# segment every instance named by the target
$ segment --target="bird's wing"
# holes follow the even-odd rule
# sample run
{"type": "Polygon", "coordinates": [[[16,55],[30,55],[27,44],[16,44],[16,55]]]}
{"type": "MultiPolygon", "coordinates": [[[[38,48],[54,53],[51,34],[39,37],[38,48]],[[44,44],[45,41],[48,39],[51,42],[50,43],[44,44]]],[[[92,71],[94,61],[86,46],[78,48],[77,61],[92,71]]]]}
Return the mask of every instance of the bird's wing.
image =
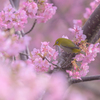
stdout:
{"type": "Polygon", "coordinates": [[[74,49],[78,49],[80,48],[76,46],[71,40],[67,40],[67,46],[63,41],[61,44],[62,46],[67,48],[74,49]]]}

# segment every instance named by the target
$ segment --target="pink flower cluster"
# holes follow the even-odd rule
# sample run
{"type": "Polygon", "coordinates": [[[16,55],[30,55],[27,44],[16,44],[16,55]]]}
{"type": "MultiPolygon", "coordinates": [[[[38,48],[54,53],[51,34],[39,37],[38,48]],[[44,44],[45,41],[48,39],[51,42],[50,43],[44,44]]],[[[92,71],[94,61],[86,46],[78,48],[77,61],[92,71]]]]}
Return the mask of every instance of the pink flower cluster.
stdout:
{"type": "Polygon", "coordinates": [[[100,0],[95,0],[95,1],[100,3],[100,0]]]}
{"type": "Polygon", "coordinates": [[[31,53],[31,56],[29,60],[28,59],[28,63],[32,64],[36,71],[39,72],[47,72],[49,69],[52,70],[57,66],[55,66],[50,63],[56,64],[57,63],[56,59],[58,54],[55,49],[54,49],[50,47],[48,42],[42,42],[41,49],[39,50],[40,49],[35,49],[35,47],[31,53]],[[46,57],[50,62],[49,62],[44,58],[46,57]]]}
{"type": "Polygon", "coordinates": [[[55,7],[51,6],[54,4],[44,3],[46,2],[38,4],[38,9],[37,16],[40,16],[40,18],[37,18],[37,22],[40,23],[45,23],[48,19],[52,18],[52,17],[56,12],[57,7],[53,6],[55,7]]]}
{"type": "Polygon", "coordinates": [[[22,3],[21,9],[25,11],[26,11],[27,16],[31,18],[36,18],[38,23],[45,23],[48,19],[52,18],[52,17],[55,13],[57,8],[54,6],[55,7],[51,6],[54,4],[45,3],[47,2],[44,0],[39,0],[37,5],[35,2],[31,1],[27,1],[22,3]]]}
{"type": "Polygon", "coordinates": [[[93,44],[91,44],[87,47],[85,43],[85,42],[82,44],[81,40],[82,41],[83,41],[86,39],[86,35],[83,34],[83,31],[81,27],[80,27],[82,23],[83,22],[79,20],[75,20],[73,21],[74,23],[75,24],[73,29],[71,28],[69,28],[69,32],[70,30],[74,35],[73,39],[74,38],[73,42],[75,42],[81,44],[81,48],[83,52],[83,54],[79,54],[74,57],[74,62],[72,62],[74,68],[72,69],[74,70],[69,71],[71,70],[66,70],[67,73],[69,73],[69,75],[73,78],[81,79],[82,76],[86,76],[89,71],[89,67],[88,64],[92,61],[94,61],[96,56],[97,56],[97,53],[100,53],[100,50],[99,43],[93,44]]]}
{"type": "Polygon", "coordinates": [[[81,28],[82,24],[82,20],[73,20],[73,22],[76,26],[80,26],[81,28]]]}
{"type": "Polygon", "coordinates": [[[74,28],[69,28],[69,32],[70,30],[74,35],[75,38],[78,43],[80,43],[80,42],[85,40],[86,39],[86,35],[83,34],[83,31],[81,27],[77,25],[74,25],[74,28]]]}
{"type": "Polygon", "coordinates": [[[27,24],[27,20],[28,16],[30,18],[36,18],[37,20],[37,22],[42,23],[40,22],[44,23],[45,22],[52,17],[55,13],[57,8],[52,6],[53,5],[45,2],[43,2],[38,4],[33,1],[24,1],[26,2],[22,2],[22,4],[20,4],[19,10],[15,10],[14,7],[13,9],[11,5],[9,5],[3,9],[4,10],[0,12],[0,29],[5,30],[5,29],[9,29],[13,27],[14,27],[16,31],[22,30],[25,26],[26,22],[27,24]]]}
{"type": "Polygon", "coordinates": [[[100,47],[98,47],[99,45],[99,43],[95,43],[97,44],[91,44],[86,48],[86,52],[85,53],[87,54],[83,55],[85,54],[79,54],[74,57],[75,63],[77,63],[72,65],[74,65],[74,69],[72,71],[66,70],[67,73],[69,73],[69,75],[73,78],[81,79],[82,76],[86,76],[89,71],[89,67],[88,64],[92,62],[90,61],[94,61],[96,56],[97,56],[97,53],[100,53],[100,47]]]}
{"type": "MultiPolygon", "coordinates": [[[[85,48],[85,51],[83,50],[85,54],[86,55],[82,54],[79,54],[74,57],[75,62],[73,64],[74,67],[72,71],[66,70],[67,73],[69,73],[69,75],[73,78],[81,79],[81,77],[87,75],[88,71],[89,73],[89,68],[88,64],[92,61],[94,61],[96,56],[97,56],[97,53],[100,53],[100,50],[99,43],[95,43],[97,44],[90,44],[87,48],[86,45],[83,49],[85,48]]],[[[75,20],[73,21],[75,25],[74,24],[74,29],[70,28],[69,29],[71,32],[75,34],[76,41],[77,39],[79,44],[80,42],[85,40],[87,38],[85,37],[87,36],[83,35],[83,31],[82,30],[79,26],[82,26],[82,21],[80,20],[75,20]]],[[[86,14],[85,12],[84,16],[86,19],[89,18],[92,13],[99,4],[100,2],[99,0],[96,0],[90,3],[91,8],[86,8],[86,14]]]]}
{"type": "Polygon", "coordinates": [[[7,64],[7,62],[5,62],[5,64],[0,63],[0,98],[2,98],[4,100],[42,100],[40,99],[47,100],[65,100],[65,98],[63,98],[63,96],[65,93],[67,86],[66,81],[67,81],[64,74],[62,73],[55,73],[51,75],[41,73],[41,74],[35,72],[34,69],[25,63],[26,62],[20,61],[15,61],[11,64],[7,64]],[[57,85],[58,83],[59,85],[59,86],[57,85]]]}
{"type": "Polygon", "coordinates": [[[96,8],[99,4],[100,2],[100,0],[96,0],[92,2],[91,1],[90,6],[92,8],[86,8],[86,12],[84,14],[84,18],[88,19],[92,13],[96,8]]]}
{"type": "Polygon", "coordinates": [[[24,28],[24,24],[27,23],[27,16],[25,11],[20,9],[17,11],[13,8],[12,9],[11,5],[8,5],[8,6],[4,8],[4,10],[0,12],[0,29],[5,30],[5,29],[9,29],[13,27],[14,27],[16,31],[21,30],[24,28]]]}
{"type": "Polygon", "coordinates": [[[32,18],[36,17],[36,12],[37,14],[38,7],[36,3],[31,1],[25,1],[27,2],[23,2],[21,5],[21,9],[25,11],[28,17],[32,18]]]}
{"type": "Polygon", "coordinates": [[[0,44],[1,48],[0,46],[0,52],[2,52],[5,56],[5,54],[11,56],[15,55],[24,50],[25,50],[26,46],[29,44],[30,38],[31,37],[26,36],[22,38],[19,38],[19,36],[14,34],[10,34],[10,32],[8,32],[0,31],[0,44]]]}
{"type": "MultiPolygon", "coordinates": [[[[83,40],[87,39],[86,38],[86,35],[83,34],[83,31],[81,27],[79,26],[82,26],[82,21],[80,20],[75,20],[73,21],[74,23],[75,24],[73,29],[71,28],[69,28],[69,31],[73,32],[71,33],[74,34],[73,38],[75,39],[72,41],[78,43],[76,44],[81,44],[80,46],[81,50],[82,48],[83,54],[79,54],[74,57],[74,61],[72,63],[74,68],[70,71],[71,70],[66,70],[67,73],[69,73],[69,75],[73,78],[81,79],[82,76],[86,76],[89,71],[89,67],[88,64],[92,61],[94,61],[96,56],[97,56],[97,53],[100,53],[100,50],[99,43],[93,44],[91,44],[87,47],[85,43],[87,43],[83,40]],[[84,42],[82,43],[81,41],[84,41],[84,42]]],[[[94,9],[94,6],[93,5],[97,3],[93,2],[89,5],[91,5],[92,9],[94,9]]],[[[92,13],[91,11],[90,15],[92,13]]],[[[89,7],[88,9],[90,10],[89,7]]],[[[89,15],[89,10],[88,13],[89,15]]]]}

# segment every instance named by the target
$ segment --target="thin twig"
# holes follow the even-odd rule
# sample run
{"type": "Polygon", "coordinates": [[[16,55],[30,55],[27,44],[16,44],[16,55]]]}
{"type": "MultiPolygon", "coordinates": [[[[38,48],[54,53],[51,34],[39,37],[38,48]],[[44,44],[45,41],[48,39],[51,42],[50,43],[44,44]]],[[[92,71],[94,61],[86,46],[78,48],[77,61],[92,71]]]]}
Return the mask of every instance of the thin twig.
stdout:
{"type": "Polygon", "coordinates": [[[55,66],[58,67],[57,65],[51,62],[45,57],[43,58],[45,59],[50,63],[55,66]]]}
{"type": "Polygon", "coordinates": [[[31,32],[35,26],[37,21],[37,20],[36,18],[30,30],[23,35],[25,35],[31,32]]]}
{"type": "Polygon", "coordinates": [[[64,63],[64,65],[62,65],[62,68],[66,68],[73,63],[69,62],[69,63],[67,62],[67,63],[64,63]],[[67,63],[68,63],[68,64],[67,63]]]}
{"type": "Polygon", "coordinates": [[[81,77],[81,81],[80,79],[70,79],[69,82],[70,85],[76,83],[83,82],[96,80],[100,80],[100,75],[97,75],[93,76],[81,77]]]}

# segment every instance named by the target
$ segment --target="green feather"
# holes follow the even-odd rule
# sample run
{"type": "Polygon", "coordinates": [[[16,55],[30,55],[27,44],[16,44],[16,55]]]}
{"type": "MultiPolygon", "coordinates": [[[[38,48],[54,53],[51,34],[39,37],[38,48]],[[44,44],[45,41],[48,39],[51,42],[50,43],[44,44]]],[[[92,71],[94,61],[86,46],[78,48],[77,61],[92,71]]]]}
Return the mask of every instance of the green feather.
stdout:
{"type": "Polygon", "coordinates": [[[81,51],[77,45],[76,47],[76,43],[75,45],[71,40],[64,38],[58,38],[55,43],[55,45],[59,45],[64,51],[70,51],[74,53],[76,53],[81,52],[81,51]]]}

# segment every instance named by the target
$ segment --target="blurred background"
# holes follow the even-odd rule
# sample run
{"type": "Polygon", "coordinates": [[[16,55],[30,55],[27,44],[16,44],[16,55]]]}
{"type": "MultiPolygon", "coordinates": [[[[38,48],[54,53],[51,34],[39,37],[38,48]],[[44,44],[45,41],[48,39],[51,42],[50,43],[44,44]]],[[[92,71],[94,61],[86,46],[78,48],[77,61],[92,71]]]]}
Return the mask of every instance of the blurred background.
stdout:
{"type": "MultiPolygon", "coordinates": [[[[41,44],[41,42],[47,41],[50,42],[50,46],[52,47],[56,39],[62,37],[64,35],[70,37],[68,38],[72,38],[72,36],[68,30],[68,28],[72,28],[73,26],[73,19],[82,19],[83,17],[84,12],[85,14],[85,9],[86,7],[90,7],[90,2],[94,1],[92,0],[48,0],[49,2],[54,4],[58,8],[56,14],[50,20],[45,23],[37,24],[36,25],[34,28],[28,35],[31,36],[32,39],[29,47],[31,51],[34,48],[40,48],[41,44]]],[[[73,100],[74,97],[74,100],[100,100],[100,81],[93,81],[91,82],[87,82],[75,84],[71,86],[70,85],[69,91],[69,95],[71,94],[72,96],[68,99],[73,100]],[[78,96],[76,98],[76,95],[80,95],[78,96]]],[[[96,60],[90,64],[90,70],[88,74],[89,75],[95,75],[100,74],[100,56],[99,54],[96,58],[96,60]]],[[[27,32],[31,27],[34,21],[34,19],[28,19],[28,23],[25,28],[24,31],[27,32]]],[[[0,0],[0,9],[1,11],[8,0],[0,0]]]]}

